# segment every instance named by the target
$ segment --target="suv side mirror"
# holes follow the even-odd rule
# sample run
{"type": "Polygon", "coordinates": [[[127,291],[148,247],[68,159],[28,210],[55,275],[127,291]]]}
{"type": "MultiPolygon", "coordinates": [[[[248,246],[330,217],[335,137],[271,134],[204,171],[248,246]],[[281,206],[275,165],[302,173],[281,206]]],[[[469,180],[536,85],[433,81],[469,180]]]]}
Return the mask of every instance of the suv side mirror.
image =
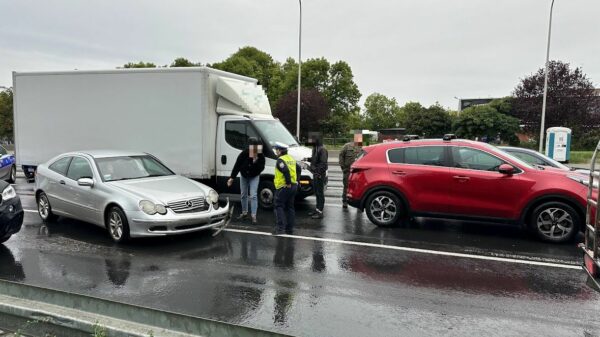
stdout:
{"type": "Polygon", "coordinates": [[[512,165],[506,164],[501,164],[499,168],[499,172],[502,174],[508,175],[512,175],[515,171],[515,169],[512,165]]]}

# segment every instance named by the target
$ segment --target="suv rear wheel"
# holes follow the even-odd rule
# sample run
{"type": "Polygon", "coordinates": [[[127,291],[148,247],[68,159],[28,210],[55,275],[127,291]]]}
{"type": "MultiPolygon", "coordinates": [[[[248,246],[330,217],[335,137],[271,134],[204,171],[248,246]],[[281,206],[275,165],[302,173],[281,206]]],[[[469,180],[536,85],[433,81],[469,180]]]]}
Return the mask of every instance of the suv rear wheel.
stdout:
{"type": "Polygon", "coordinates": [[[369,220],[378,226],[383,226],[387,227],[397,225],[400,221],[400,220],[406,216],[403,205],[398,197],[393,193],[386,191],[378,191],[369,196],[365,205],[365,209],[369,220]]]}
{"type": "Polygon", "coordinates": [[[562,202],[546,202],[535,208],[530,219],[530,228],[536,233],[538,237],[544,241],[557,243],[571,241],[581,227],[581,218],[574,208],[562,202]]]}

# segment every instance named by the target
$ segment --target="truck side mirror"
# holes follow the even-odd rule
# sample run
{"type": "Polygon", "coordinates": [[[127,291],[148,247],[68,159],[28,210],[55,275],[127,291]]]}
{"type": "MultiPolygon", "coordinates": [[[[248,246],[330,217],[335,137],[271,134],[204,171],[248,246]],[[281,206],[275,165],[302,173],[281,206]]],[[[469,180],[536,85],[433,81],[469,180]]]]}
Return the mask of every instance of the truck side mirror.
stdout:
{"type": "Polygon", "coordinates": [[[226,155],[222,155],[221,158],[221,163],[224,165],[226,165],[227,161],[227,157],[226,155]]]}

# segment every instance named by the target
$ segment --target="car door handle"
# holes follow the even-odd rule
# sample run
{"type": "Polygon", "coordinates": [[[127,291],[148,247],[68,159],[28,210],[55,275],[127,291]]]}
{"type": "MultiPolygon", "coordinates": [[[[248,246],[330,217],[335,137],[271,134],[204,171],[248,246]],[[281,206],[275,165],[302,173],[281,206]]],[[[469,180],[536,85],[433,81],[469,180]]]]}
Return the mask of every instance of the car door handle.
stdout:
{"type": "Polygon", "coordinates": [[[470,180],[470,178],[466,176],[453,176],[453,178],[462,182],[464,182],[470,180]]]}
{"type": "Polygon", "coordinates": [[[406,172],[401,170],[395,170],[391,172],[393,173],[392,174],[396,175],[405,176],[406,174],[406,172]]]}
{"type": "Polygon", "coordinates": [[[65,181],[64,180],[60,180],[59,182],[60,184],[65,185],[65,181]]]}

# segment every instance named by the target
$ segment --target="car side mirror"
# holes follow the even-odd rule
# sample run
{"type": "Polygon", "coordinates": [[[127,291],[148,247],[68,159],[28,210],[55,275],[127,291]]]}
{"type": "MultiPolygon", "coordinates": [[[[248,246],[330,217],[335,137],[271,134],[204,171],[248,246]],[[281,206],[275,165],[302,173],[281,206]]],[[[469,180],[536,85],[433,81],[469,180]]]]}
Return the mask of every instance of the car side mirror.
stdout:
{"type": "Polygon", "coordinates": [[[512,175],[515,171],[515,169],[512,165],[506,164],[501,164],[499,168],[499,172],[502,174],[508,175],[512,175]]]}
{"type": "Polygon", "coordinates": [[[81,186],[92,187],[94,186],[94,182],[93,179],[89,178],[81,178],[77,180],[78,185],[81,186]]]}

